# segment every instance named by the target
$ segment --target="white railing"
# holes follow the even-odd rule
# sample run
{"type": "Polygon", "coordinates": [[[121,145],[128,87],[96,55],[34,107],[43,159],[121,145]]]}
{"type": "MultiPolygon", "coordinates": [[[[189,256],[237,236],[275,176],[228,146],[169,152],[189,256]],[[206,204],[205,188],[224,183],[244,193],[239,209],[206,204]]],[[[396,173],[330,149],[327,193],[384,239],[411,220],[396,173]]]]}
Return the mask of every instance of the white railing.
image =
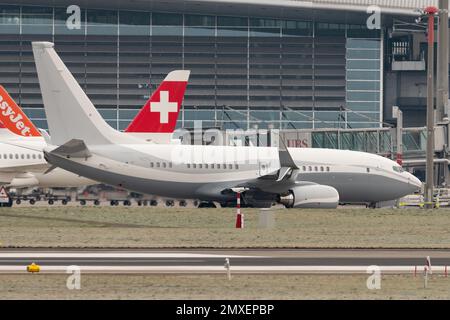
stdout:
{"type": "Polygon", "coordinates": [[[407,9],[423,8],[431,5],[435,6],[439,5],[437,0],[308,0],[290,0],[297,2],[306,2],[321,4],[346,5],[368,6],[375,5],[382,7],[390,8],[407,9]]]}

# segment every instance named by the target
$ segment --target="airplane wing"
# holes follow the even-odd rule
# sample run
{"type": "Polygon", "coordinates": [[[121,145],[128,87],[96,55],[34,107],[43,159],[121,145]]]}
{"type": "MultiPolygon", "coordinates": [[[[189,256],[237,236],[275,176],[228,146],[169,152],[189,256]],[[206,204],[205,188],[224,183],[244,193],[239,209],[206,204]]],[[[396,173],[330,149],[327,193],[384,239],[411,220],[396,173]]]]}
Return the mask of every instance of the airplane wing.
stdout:
{"type": "Polygon", "coordinates": [[[293,173],[280,181],[266,177],[266,179],[257,179],[253,181],[249,181],[245,183],[235,187],[222,190],[222,194],[231,194],[234,188],[242,188],[246,191],[241,194],[246,203],[259,207],[269,207],[275,203],[282,204],[289,208],[336,208],[339,204],[339,194],[337,190],[331,186],[318,184],[313,182],[298,180],[295,170],[293,173]]]}
{"type": "Polygon", "coordinates": [[[339,203],[339,194],[337,190],[331,186],[318,184],[310,181],[305,181],[298,178],[299,170],[292,158],[287,148],[280,148],[279,155],[281,167],[277,172],[271,173],[235,186],[226,188],[220,191],[221,194],[231,194],[237,189],[246,190],[242,195],[245,201],[257,205],[270,206],[274,203],[281,203],[287,207],[304,208],[336,208],[339,203]]]}
{"type": "MultiPolygon", "coordinates": [[[[252,180],[248,181],[242,186],[251,189],[256,189],[261,190],[267,192],[279,193],[288,192],[292,188],[298,185],[297,179],[298,173],[298,168],[288,150],[281,139],[282,144],[279,149],[280,169],[276,171],[252,180]]],[[[303,184],[312,184],[314,183],[308,182],[300,182],[303,184]]]]}

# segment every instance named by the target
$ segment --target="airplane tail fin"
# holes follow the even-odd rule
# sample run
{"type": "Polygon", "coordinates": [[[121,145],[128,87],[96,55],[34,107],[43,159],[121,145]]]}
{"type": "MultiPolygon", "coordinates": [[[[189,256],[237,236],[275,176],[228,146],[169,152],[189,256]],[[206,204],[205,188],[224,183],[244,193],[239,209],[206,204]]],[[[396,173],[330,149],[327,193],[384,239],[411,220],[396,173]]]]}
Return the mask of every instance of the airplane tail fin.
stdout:
{"type": "Polygon", "coordinates": [[[0,85],[0,122],[2,123],[3,127],[7,129],[11,132],[18,135],[28,137],[36,137],[41,135],[39,131],[16,103],[3,86],[0,85]]]}
{"type": "Polygon", "coordinates": [[[78,139],[83,141],[88,145],[93,145],[129,143],[141,143],[139,139],[127,136],[109,126],[102,117],[58,55],[54,49],[54,44],[50,42],[33,42],[32,46],[41,90],[51,138],[53,145],[62,145],[73,139],[78,139]]]}
{"type": "Polygon", "coordinates": [[[125,132],[132,133],[173,133],[175,129],[180,109],[182,104],[190,73],[188,70],[177,70],[169,73],[164,80],[153,94],[130,124],[125,130],[125,132]]]}

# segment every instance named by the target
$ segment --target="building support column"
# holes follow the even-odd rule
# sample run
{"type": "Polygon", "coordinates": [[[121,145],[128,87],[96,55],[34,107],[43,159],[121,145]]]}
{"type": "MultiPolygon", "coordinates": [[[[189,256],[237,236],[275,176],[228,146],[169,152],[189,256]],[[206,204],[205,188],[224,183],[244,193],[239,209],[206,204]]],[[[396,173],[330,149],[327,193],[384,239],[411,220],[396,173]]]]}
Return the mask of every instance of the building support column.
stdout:
{"type": "Polygon", "coordinates": [[[425,12],[428,18],[428,52],[427,75],[427,133],[426,166],[425,204],[424,208],[429,209],[434,208],[433,190],[434,188],[434,127],[435,122],[434,97],[435,93],[434,86],[434,28],[435,16],[438,12],[438,9],[434,7],[426,7],[425,12]]]}

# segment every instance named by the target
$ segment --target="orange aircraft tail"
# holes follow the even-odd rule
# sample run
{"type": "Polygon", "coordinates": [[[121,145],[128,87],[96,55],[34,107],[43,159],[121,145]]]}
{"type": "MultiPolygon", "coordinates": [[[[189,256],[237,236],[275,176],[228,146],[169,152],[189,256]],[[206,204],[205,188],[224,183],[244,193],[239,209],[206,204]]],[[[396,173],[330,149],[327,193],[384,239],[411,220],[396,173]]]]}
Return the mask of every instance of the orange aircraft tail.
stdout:
{"type": "Polygon", "coordinates": [[[8,93],[3,86],[0,85],[0,122],[2,122],[5,127],[15,134],[27,137],[36,136],[41,136],[39,131],[21,109],[15,102],[8,93]]]}

